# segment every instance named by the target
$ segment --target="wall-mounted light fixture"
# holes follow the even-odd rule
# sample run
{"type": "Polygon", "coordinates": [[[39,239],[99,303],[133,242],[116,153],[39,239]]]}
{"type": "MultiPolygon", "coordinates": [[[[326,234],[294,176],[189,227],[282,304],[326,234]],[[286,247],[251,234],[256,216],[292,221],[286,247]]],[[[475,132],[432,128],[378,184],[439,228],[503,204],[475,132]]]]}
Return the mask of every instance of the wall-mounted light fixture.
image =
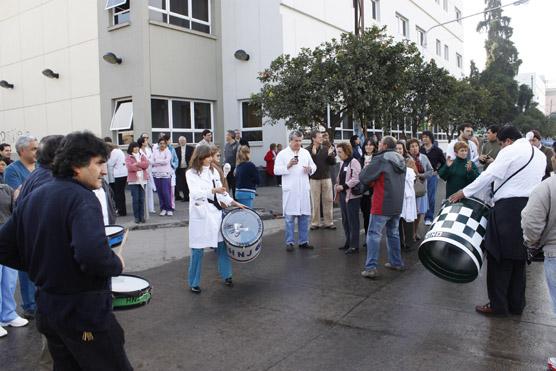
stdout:
{"type": "Polygon", "coordinates": [[[241,50],[237,50],[234,54],[234,57],[239,60],[246,61],[248,61],[250,58],[249,54],[244,51],[245,50],[239,49],[241,50]]]}
{"type": "Polygon", "coordinates": [[[14,87],[14,85],[4,80],[1,80],[0,83],[0,87],[2,87],[8,89],[13,89],[14,87]]]}
{"type": "Polygon", "coordinates": [[[56,73],[50,69],[46,69],[42,71],[42,73],[43,75],[49,78],[58,79],[60,74],[56,73]]]}
{"type": "Polygon", "coordinates": [[[107,62],[113,64],[121,64],[122,62],[122,58],[117,57],[114,53],[111,52],[104,54],[103,59],[107,62]]]}

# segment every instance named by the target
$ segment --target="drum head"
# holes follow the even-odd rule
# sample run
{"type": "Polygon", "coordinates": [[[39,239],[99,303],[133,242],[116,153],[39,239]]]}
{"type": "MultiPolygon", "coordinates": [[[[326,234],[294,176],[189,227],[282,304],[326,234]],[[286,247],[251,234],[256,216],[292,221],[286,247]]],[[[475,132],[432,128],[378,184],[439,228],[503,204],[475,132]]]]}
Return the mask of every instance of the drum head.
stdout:
{"type": "Polygon", "coordinates": [[[221,226],[221,231],[225,241],[232,246],[243,247],[255,245],[262,237],[264,229],[264,225],[258,214],[252,210],[248,209],[234,209],[224,216],[221,226]]]}
{"type": "Polygon", "coordinates": [[[124,227],[117,225],[107,225],[109,226],[105,226],[105,232],[106,236],[113,236],[123,232],[124,231],[124,227]]]}
{"type": "Polygon", "coordinates": [[[145,290],[151,286],[148,281],[142,278],[136,276],[126,275],[119,275],[121,276],[112,277],[112,292],[117,293],[131,293],[140,291],[145,290]]]}

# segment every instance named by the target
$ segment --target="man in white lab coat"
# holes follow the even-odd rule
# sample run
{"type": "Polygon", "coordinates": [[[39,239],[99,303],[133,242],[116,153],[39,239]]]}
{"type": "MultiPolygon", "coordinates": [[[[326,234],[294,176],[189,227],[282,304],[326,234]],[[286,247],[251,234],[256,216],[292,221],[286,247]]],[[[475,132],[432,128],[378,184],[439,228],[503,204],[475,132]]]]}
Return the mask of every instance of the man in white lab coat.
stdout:
{"type": "Polygon", "coordinates": [[[286,249],[289,253],[294,250],[295,238],[294,240],[295,219],[298,218],[298,241],[300,249],[314,249],[309,243],[308,235],[311,212],[310,185],[309,178],[316,170],[316,166],[307,150],[301,147],[303,136],[301,132],[297,131],[292,131],[289,135],[289,146],[278,153],[275,161],[274,170],[275,175],[282,176],[283,212],[285,220],[285,229],[286,249]]]}

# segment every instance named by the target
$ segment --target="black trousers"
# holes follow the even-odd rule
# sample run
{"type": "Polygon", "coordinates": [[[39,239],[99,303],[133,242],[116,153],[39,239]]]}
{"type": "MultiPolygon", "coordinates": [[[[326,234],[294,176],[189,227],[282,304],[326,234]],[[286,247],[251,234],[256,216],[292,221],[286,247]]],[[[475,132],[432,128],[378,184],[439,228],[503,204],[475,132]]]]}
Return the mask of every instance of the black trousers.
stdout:
{"type": "Polygon", "coordinates": [[[365,237],[367,233],[370,220],[371,199],[371,195],[363,195],[361,199],[360,206],[361,212],[363,216],[363,220],[365,235],[365,237]]]}
{"type": "Polygon", "coordinates": [[[53,371],[66,371],[87,370],[96,371],[100,370],[107,371],[127,371],[133,369],[127,357],[124,347],[124,334],[123,330],[113,315],[110,316],[110,323],[107,331],[92,332],[92,337],[86,337],[83,332],[61,328],[51,321],[44,314],[38,313],[36,319],[38,331],[45,335],[54,364],[53,371]]]}
{"type": "Polygon", "coordinates": [[[356,249],[360,248],[359,247],[360,223],[359,221],[360,203],[360,198],[352,199],[346,202],[346,192],[340,192],[340,206],[342,218],[342,223],[346,241],[344,246],[356,249]]]}
{"type": "Polygon", "coordinates": [[[526,282],[526,260],[501,259],[499,262],[487,251],[487,287],[490,304],[494,311],[499,314],[521,314],[526,304],[525,296],[526,282]]]}
{"type": "Polygon", "coordinates": [[[189,200],[189,191],[186,179],[185,173],[187,169],[185,168],[180,168],[176,169],[176,179],[175,196],[176,200],[181,198],[180,193],[181,191],[183,193],[183,197],[185,200],[189,200]]]}
{"type": "Polygon", "coordinates": [[[226,177],[230,193],[230,194],[235,201],[236,180],[234,174],[235,167],[231,167],[231,169],[230,171],[226,177]]]}
{"type": "Polygon", "coordinates": [[[413,222],[408,222],[404,220],[406,219],[400,218],[399,227],[400,245],[402,249],[407,249],[411,248],[411,247],[415,241],[413,238],[413,222]]]}
{"type": "Polygon", "coordinates": [[[126,205],[125,190],[127,179],[127,177],[116,177],[114,183],[110,183],[110,187],[111,187],[114,193],[114,199],[116,208],[119,216],[126,216],[127,214],[126,205]]]}

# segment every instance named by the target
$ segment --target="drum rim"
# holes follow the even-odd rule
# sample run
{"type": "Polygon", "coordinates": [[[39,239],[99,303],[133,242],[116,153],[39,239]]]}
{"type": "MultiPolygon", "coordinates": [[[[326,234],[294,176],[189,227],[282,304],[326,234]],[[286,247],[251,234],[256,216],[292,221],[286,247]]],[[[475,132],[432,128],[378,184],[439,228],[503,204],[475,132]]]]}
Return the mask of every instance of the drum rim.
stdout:
{"type": "MultiPolygon", "coordinates": [[[[127,274],[121,274],[117,276],[112,276],[111,278],[124,276],[127,277],[139,278],[147,282],[148,286],[145,288],[139,290],[131,291],[126,291],[125,294],[129,296],[133,295],[136,296],[146,291],[150,292],[152,290],[152,286],[150,282],[150,281],[143,277],[137,275],[127,274]]],[[[115,294],[119,295],[123,295],[123,292],[114,292],[112,288],[112,279],[111,282],[111,290],[110,290],[114,298],[115,294]]]]}
{"type": "Polygon", "coordinates": [[[261,240],[263,236],[264,232],[264,222],[260,216],[257,212],[250,208],[244,208],[246,209],[239,208],[235,208],[226,213],[222,219],[221,225],[220,227],[220,231],[225,242],[235,247],[243,247],[256,246],[261,240]],[[260,231],[257,235],[255,242],[239,244],[235,243],[229,241],[224,232],[224,219],[230,214],[238,212],[243,212],[247,211],[251,212],[257,216],[259,221],[260,227],[260,231]]]}
{"type": "Polygon", "coordinates": [[[125,231],[125,227],[121,226],[123,225],[114,224],[104,225],[105,229],[105,233],[107,227],[118,227],[122,229],[118,232],[111,234],[105,236],[110,237],[116,236],[121,233],[123,234],[125,231]]]}
{"type": "Polygon", "coordinates": [[[486,207],[489,211],[491,208],[491,206],[490,206],[484,201],[480,199],[473,196],[464,198],[470,200],[475,201],[480,204],[484,207],[486,207]]]}

